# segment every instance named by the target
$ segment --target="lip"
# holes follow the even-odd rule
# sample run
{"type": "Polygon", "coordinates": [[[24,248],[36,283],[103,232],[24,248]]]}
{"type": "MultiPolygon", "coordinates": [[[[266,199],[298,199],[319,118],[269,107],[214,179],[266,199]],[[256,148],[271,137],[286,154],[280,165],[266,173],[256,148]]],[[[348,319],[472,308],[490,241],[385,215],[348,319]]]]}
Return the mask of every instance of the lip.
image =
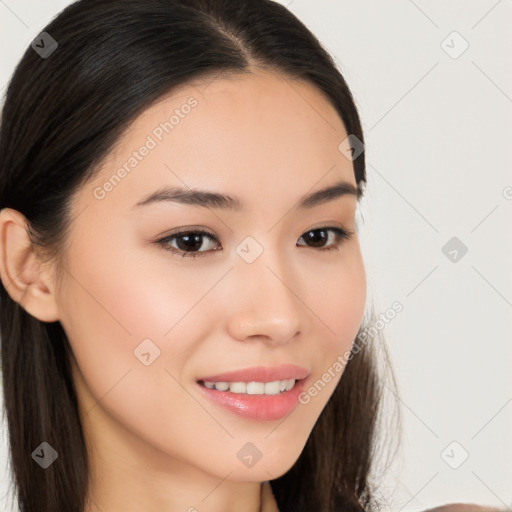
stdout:
{"type": "Polygon", "coordinates": [[[293,388],[289,390],[276,395],[256,395],[237,393],[206,388],[198,380],[197,385],[202,394],[215,404],[241,417],[248,419],[262,421],[278,420],[286,416],[292,412],[299,403],[299,396],[304,389],[307,378],[300,379],[302,380],[297,380],[293,388]]]}
{"type": "Polygon", "coordinates": [[[292,364],[285,364],[273,367],[265,366],[259,366],[202,377],[197,381],[232,382],[271,382],[279,380],[294,379],[299,381],[306,378],[310,372],[305,368],[292,364]]]}

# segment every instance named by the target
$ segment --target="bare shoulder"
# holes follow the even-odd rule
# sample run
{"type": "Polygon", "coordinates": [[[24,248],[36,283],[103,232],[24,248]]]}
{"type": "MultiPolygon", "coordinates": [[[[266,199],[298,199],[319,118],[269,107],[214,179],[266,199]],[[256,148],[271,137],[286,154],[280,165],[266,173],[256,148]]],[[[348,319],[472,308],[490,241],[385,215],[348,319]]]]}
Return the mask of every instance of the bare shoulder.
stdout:
{"type": "Polygon", "coordinates": [[[430,509],[423,511],[426,512],[503,512],[509,509],[501,509],[493,507],[482,505],[458,503],[453,503],[430,509]]]}

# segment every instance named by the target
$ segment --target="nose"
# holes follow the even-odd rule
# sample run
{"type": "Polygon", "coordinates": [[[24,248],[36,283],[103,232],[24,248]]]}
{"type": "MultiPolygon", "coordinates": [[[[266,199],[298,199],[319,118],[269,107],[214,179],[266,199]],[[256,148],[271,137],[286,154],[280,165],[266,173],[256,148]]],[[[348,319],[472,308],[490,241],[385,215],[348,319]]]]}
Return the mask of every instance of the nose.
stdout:
{"type": "Polygon", "coordinates": [[[243,261],[239,261],[231,273],[230,281],[232,285],[229,295],[234,298],[228,306],[228,330],[232,338],[240,341],[261,340],[273,345],[286,343],[296,338],[304,330],[305,312],[304,299],[299,296],[296,290],[300,290],[300,285],[292,270],[283,263],[281,258],[271,258],[266,250],[255,262],[248,264],[243,261]]]}

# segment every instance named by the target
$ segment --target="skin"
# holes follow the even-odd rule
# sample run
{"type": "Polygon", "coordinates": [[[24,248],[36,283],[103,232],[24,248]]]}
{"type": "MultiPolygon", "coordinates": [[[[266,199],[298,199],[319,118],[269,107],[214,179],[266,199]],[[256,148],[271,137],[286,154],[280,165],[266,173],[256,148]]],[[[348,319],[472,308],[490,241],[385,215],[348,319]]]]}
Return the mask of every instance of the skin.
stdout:
{"type": "MultiPolygon", "coordinates": [[[[348,194],[302,212],[293,208],[301,196],[343,180],[356,186],[352,163],[337,148],[348,135],[335,109],[316,88],[306,82],[292,81],[269,71],[253,70],[253,74],[216,80],[206,87],[185,86],[147,109],[134,122],[102,164],[98,174],[76,192],[72,202],[72,226],[65,255],[64,279],[57,283],[55,264],[42,262],[25,237],[23,215],[6,208],[0,214],[2,248],[1,277],[13,299],[41,321],[60,321],[74,351],[73,371],[91,465],[90,512],[180,511],[217,512],[277,510],[269,486],[261,483],[283,475],[298,458],[316,422],[342,375],[340,370],[308,404],[299,404],[284,420],[260,421],[242,418],[210,402],[197,389],[196,379],[205,375],[258,365],[297,364],[310,370],[308,385],[315,382],[352,344],[362,320],[366,297],[366,279],[355,223],[357,198],[348,194]],[[163,185],[185,185],[237,196],[245,205],[243,213],[167,202],[131,209],[137,202],[163,185]],[[93,193],[144,143],[149,133],[193,95],[199,104],[103,199],[97,199],[93,193]],[[201,251],[223,249],[197,258],[176,256],[154,242],[177,228],[192,228],[209,230],[217,240],[204,239],[201,251]],[[355,233],[335,250],[323,252],[302,237],[310,230],[328,226],[339,226],[355,233]],[[234,250],[249,235],[263,247],[263,253],[249,265],[234,250]],[[147,337],[160,349],[160,356],[146,367],[134,355],[134,350],[147,337]],[[246,442],[254,443],[263,456],[253,467],[245,467],[236,454],[246,442]]],[[[324,246],[336,244],[332,233],[324,246]]]]}

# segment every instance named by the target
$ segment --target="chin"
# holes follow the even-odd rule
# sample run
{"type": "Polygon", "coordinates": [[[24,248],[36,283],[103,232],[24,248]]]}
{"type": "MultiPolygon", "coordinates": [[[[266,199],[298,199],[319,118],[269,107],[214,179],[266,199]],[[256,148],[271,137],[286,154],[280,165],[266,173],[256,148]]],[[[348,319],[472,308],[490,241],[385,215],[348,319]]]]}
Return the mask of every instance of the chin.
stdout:
{"type": "Polygon", "coordinates": [[[299,445],[295,451],[289,445],[286,451],[283,451],[278,448],[272,453],[262,453],[260,460],[253,461],[247,460],[248,467],[240,467],[245,464],[242,457],[242,464],[236,465],[238,466],[229,477],[231,480],[244,481],[259,481],[261,482],[278,478],[288,472],[300,456],[302,447],[299,445]]]}

